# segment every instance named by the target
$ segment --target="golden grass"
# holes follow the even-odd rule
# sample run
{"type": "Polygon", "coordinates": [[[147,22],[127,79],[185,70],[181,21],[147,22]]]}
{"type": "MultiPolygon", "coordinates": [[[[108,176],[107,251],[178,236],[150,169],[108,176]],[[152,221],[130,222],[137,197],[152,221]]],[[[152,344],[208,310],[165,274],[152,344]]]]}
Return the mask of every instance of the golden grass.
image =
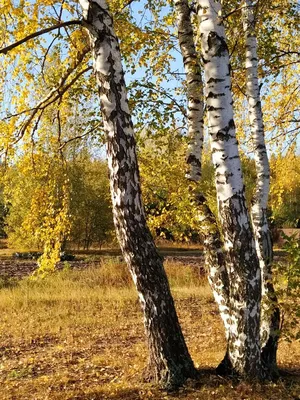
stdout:
{"type": "MultiPolygon", "coordinates": [[[[189,399],[193,400],[230,399],[274,399],[278,400],[297,399],[299,388],[299,376],[284,378],[276,384],[253,385],[232,382],[214,375],[212,370],[222,359],[225,348],[222,325],[208,285],[197,273],[193,267],[184,268],[175,264],[166,264],[182,327],[193,359],[202,372],[199,382],[190,383],[176,393],[169,394],[141,381],[142,370],[148,360],[142,321],[142,316],[136,294],[125,266],[115,260],[96,268],[84,270],[67,270],[52,275],[41,281],[34,282],[26,279],[14,287],[0,290],[1,361],[0,372],[1,387],[0,399],[32,400],[101,399],[189,399]]],[[[280,346],[280,366],[300,371],[300,346],[296,342],[291,344],[283,342],[280,346]]]]}

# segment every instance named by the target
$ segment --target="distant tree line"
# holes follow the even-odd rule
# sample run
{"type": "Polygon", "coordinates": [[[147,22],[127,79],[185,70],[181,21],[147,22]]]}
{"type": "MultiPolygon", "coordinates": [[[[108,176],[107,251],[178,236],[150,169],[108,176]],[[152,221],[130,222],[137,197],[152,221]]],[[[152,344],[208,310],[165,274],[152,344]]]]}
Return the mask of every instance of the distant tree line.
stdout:
{"type": "MultiPolygon", "coordinates": [[[[184,156],[187,146],[185,137],[179,134],[175,137],[170,130],[154,140],[145,138],[140,141],[139,152],[143,195],[148,222],[152,233],[159,239],[190,242],[199,242],[200,238],[192,223],[193,211],[189,204],[188,188],[185,184],[184,156]]],[[[107,167],[106,161],[92,157],[87,151],[81,151],[74,159],[67,162],[67,173],[69,196],[69,206],[68,217],[70,228],[63,243],[77,248],[88,249],[92,246],[99,248],[105,243],[110,244],[115,238],[113,224],[107,167]]],[[[35,173],[27,157],[23,156],[14,164],[8,168],[5,180],[2,184],[0,196],[0,234],[2,238],[8,238],[11,246],[22,248],[43,248],[43,244],[36,232],[37,228],[42,225],[42,214],[33,216],[32,200],[38,201],[37,190],[44,178],[35,173]]],[[[270,224],[275,228],[289,227],[296,228],[300,226],[300,157],[292,147],[285,155],[272,155],[270,160],[271,172],[271,192],[269,210],[270,224]]],[[[204,150],[202,172],[203,178],[198,189],[205,194],[212,209],[216,212],[214,173],[208,150],[204,150]]],[[[254,160],[250,157],[242,155],[247,201],[250,202],[255,188],[254,160]]],[[[48,167],[52,168],[51,157],[48,157],[48,167]]],[[[43,201],[40,193],[39,201],[43,201]]],[[[42,206],[37,209],[42,212],[42,206]]]]}

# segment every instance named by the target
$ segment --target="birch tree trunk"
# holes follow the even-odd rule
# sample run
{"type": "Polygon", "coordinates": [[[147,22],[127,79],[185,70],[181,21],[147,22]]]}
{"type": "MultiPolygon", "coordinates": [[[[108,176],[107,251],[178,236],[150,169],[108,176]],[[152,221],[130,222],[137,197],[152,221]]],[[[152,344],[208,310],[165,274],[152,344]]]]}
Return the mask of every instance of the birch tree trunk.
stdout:
{"type": "Polygon", "coordinates": [[[259,258],[262,280],[262,291],[261,330],[262,358],[268,370],[271,375],[278,375],[276,357],[279,336],[280,316],[277,300],[272,282],[272,276],[271,265],[273,257],[273,253],[271,235],[267,219],[267,207],[270,183],[270,171],[264,136],[263,114],[261,105],[258,75],[257,40],[255,30],[255,23],[254,6],[252,0],[245,0],[245,6],[243,9],[243,22],[245,35],[246,49],[246,91],[248,102],[251,133],[254,149],[254,153],[256,169],[256,188],[255,195],[252,201],[251,215],[257,253],[259,258]]]}
{"type": "Polygon", "coordinates": [[[228,343],[228,358],[234,372],[246,378],[252,379],[261,378],[263,374],[262,370],[260,340],[259,334],[260,328],[260,314],[261,282],[259,264],[249,218],[245,203],[244,187],[233,115],[229,58],[224,29],[221,17],[221,6],[219,2],[214,0],[198,0],[197,11],[199,18],[203,60],[206,84],[206,97],[213,163],[215,169],[218,209],[223,231],[226,262],[229,284],[230,328],[228,343]]]}
{"type": "Polygon", "coordinates": [[[190,142],[189,144],[187,161],[188,169],[186,176],[189,181],[189,186],[191,197],[191,201],[195,206],[197,210],[195,217],[200,234],[204,240],[204,253],[206,270],[208,273],[208,278],[215,300],[218,305],[221,317],[225,327],[225,334],[227,339],[229,336],[229,309],[228,305],[229,295],[228,277],[225,265],[225,260],[222,247],[223,245],[216,219],[211,211],[203,194],[197,194],[197,189],[196,182],[201,178],[201,163],[203,143],[204,122],[203,121],[204,106],[203,97],[203,87],[199,57],[195,47],[190,8],[187,0],[179,0],[174,3],[177,17],[178,27],[178,37],[186,75],[187,92],[188,102],[188,129],[190,142]]]}
{"type": "Polygon", "coordinates": [[[163,266],[162,259],[158,253],[146,222],[141,198],[140,181],[136,153],[136,148],[132,122],[128,104],[120,53],[118,42],[114,32],[112,19],[109,13],[105,0],[79,0],[83,10],[85,24],[89,31],[94,64],[94,69],[99,87],[102,113],[107,139],[107,151],[114,219],[117,234],[121,249],[136,286],[144,314],[144,321],[150,356],[149,362],[151,377],[163,387],[168,388],[180,385],[189,377],[195,377],[196,370],[190,357],[178,320],[166,275],[163,266]]]}
{"type": "Polygon", "coordinates": [[[230,326],[229,293],[229,284],[225,258],[223,250],[223,245],[216,219],[214,215],[207,204],[206,198],[201,194],[195,194],[195,201],[197,208],[197,212],[195,218],[198,222],[198,228],[201,235],[204,239],[204,246],[205,266],[208,273],[208,278],[215,300],[218,305],[221,317],[224,324],[226,340],[229,338],[230,326]]]}
{"type": "Polygon", "coordinates": [[[201,163],[203,144],[203,131],[204,127],[203,114],[203,88],[200,64],[194,42],[193,33],[193,29],[190,17],[190,8],[187,0],[177,0],[174,5],[177,17],[178,29],[178,38],[186,75],[187,88],[188,108],[187,114],[188,118],[188,128],[189,142],[187,160],[187,170],[186,177],[194,182],[199,181],[201,174],[201,163]]]}

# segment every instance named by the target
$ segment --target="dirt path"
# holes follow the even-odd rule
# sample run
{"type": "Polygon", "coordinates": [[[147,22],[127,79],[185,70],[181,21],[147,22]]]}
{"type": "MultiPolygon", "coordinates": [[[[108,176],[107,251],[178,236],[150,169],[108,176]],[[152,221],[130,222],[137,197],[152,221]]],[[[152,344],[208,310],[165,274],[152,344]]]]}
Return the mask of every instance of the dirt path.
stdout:
{"type": "MultiPolygon", "coordinates": [[[[21,260],[10,258],[6,258],[0,259],[0,279],[15,278],[20,279],[33,273],[37,266],[37,262],[34,260],[21,260]]],[[[196,250],[183,251],[161,250],[161,254],[163,255],[165,262],[175,263],[183,267],[188,265],[197,268],[204,272],[203,266],[204,262],[203,252],[196,250]]],[[[92,267],[97,267],[107,260],[115,260],[118,262],[124,262],[120,253],[115,251],[113,254],[104,252],[100,255],[93,255],[84,259],[82,255],[76,256],[78,258],[74,261],[62,262],[58,263],[58,269],[62,269],[67,265],[72,268],[81,269],[92,267]]],[[[284,256],[283,251],[275,251],[275,261],[281,260],[284,256]]]]}
{"type": "MultiPolygon", "coordinates": [[[[20,279],[33,273],[37,266],[37,262],[34,260],[18,260],[10,258],[0,260],[0,279],[7,278],[15,278],[20,279]]],[[[203,262],[203,255],[190,255],[186,254],[184,255],[168,255],[164,256],[165,262],[176,262],[180,266],[193,265],[191,266],[199,267],[203,262]]],[[[100,266],[101,262],[105,261],[108,257],[103,256],[91,261],[83,260],[78,260],[66,262],[60,262],[58,265],[58,269],[62,269],[67,265],[72,268],[81,269],[100,266]]],[[[118,257],[120,261],[122,261],[122,257],[118,257]]]]}

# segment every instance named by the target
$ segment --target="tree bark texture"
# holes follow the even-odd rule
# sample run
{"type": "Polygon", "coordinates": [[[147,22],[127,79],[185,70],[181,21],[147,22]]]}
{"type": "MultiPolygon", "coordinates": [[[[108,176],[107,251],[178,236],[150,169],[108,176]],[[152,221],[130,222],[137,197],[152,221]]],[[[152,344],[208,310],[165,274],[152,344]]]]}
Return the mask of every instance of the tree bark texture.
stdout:
{"type": "Polygon", "coordinates": [[[188,106],[187,114],[188,120],[188,131],[189,141],[187,159],[187,168],[186,177],[193,181],[199,181],[201,174],[201,162],[203,143],[203,132],[204,128],[203,113],[203,88],[200,63],[194,42],[193,33],[193,29],[190,16],[190,10],[188,0],[176,0],[174,5],[177,17],[178,29],[178,38],[186,75],[188,106]]]}
{"type": "Polygon", "coordinates": [[[213,292],[214,297],[219,307],[221,317],[224,323],[226,337],[228,337],[228,324],[229,316],[228,299],[229,295],[228,286],[228,279],[220,234],[216,219],[211,211],[203,194],[197,194],[196,182],[201,178],[201,160],[203,144],[203,138],[204,124],[203,120],[204,106],[203,84],[201,74],[201,68],[198,54],[196,50],[194,39],[190,8],[187,0],[179,0],[174,3],[177,17],[178,27],[178,37],[186,75],[186,79],[188,103],[188,126],[190,142],[187,160],[187,171],[186,178],[191,181],[189,185],[191,197],[191,201],[195,206],[197,210],[195,217],[200,234],[204,239],[204,250],[205,264],[208,275],[208,279],[213,292]]]}
{"type": "Polygon", "coordinates": [[[229,285],[230,327],[228,342],[228,356],[234,372],[246,378],[253,379],[262,378],[261,353],[259,333],[260,329],[260,312],[261,284],[259,264],[249,218],[245,202],[244,186],[233,117],[229,57],[225,34],[221,16],[221,5],[218,1],[210,0],[198,0],[197,4],[202,48],[202,57],[204,68],[206,85],[205,90],[208,118],[208,127],[210,135],[217,193],[218,210],[223,232],[229,285]]]}
{"type": "Polygon", "coordinates": [[[278,304],[272,281],[272,273],[271,266],[273,257],[273,253],[271,235],[267,219],[267,207],[270,184],[270,170],[265,140],[258,74],[257,41],[255,29],[255,12],[253,0],[245,0],[245,5],[243,9],[243,22],[245,35],[246,55],[246,91],[248,103],[251,134],[254,148],[254,154],[256,169],[256,189],[252,204],[251,214],[257,254],[259,258],[262,280],[261,334],[262,354],[263,361],[266,365],[268,370],[271,375],[278,375],[276,357],[279,336],[280,316],[278,304]]]}
{"type": "Polygon", "coordinates": [[[229,284],[225,258],[223,250],[223,245],[216,219],[209,207],[205,198],[202,194],[195,194],[194,201],[197,208],[197,212],[195,217],[198,223],[199,231],[204,240],[204,246],[205,266],[208,273],[208,278],[215,300],[218,305],[221,317],[225,327],[225,335],[228,340],[230,330],[229,295],[229,284]]]}
{"type": "Polygon", "coordinates": [[[114,33],[113,24],[106,2],[102,0],[89,1],[85,0],[80,0],[83,9],[85,24],[89,31],[93,56],[94,69],[99,87],[101,107],[107,140],[107,151],[114,219],[118,238],[124,258],[129,268],[137,289],[144,314],[144,321],[150,356],[149,363],[151,367],[151,377],[163,387],[168,388],[180,385],[189,377],[194,377],[196,372],[188,351],[178,320],[161,256],[157,252],[153,239],[147,226],[141,196],[140,181],[136,153],[136,148],[132,122],[127,99],[127,95],[118,41],[114,33]]]}

